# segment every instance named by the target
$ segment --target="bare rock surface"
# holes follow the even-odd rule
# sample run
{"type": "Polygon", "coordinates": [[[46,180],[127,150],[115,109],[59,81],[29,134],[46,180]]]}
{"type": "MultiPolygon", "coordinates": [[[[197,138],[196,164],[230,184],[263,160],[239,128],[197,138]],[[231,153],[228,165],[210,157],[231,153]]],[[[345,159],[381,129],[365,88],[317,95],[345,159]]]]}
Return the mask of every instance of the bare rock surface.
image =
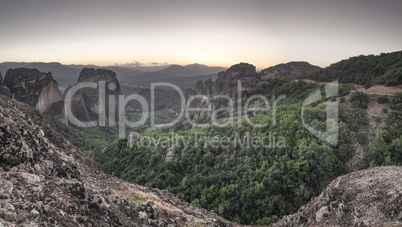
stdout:
{"type": "Polygon", "coordinates": [[[83,68],[80,73],[77,84],[70,86],[64,93],[64,102],[71,107],[73,113],[76,118],[82,121],[87,121],[98,120],[99,115],[104,112],[105,116],[108,117],[112,114],[112,119],[117,119],[118,96],[122,94],[121,88],[115,72],[107,69],[83,68]],[[66,99],[66,97],[72,87],[84,85],[84,83],[92,83],[95,87],[84,86],[80,89],[74,92],[70,91],[72,96],[71,101],[66,99]],[[115,105],[112,105],[112,108],[109,108],[109,102],[111,96],[115,100],[115,105]]]}
{"type": "Polygon", "coordinates": [[[19,68],[14,69],[9,69],[5,75],[4,82],[11,91],[11,96],[15,99],[22,102],[26,103],[38,109],[41,113],[45,111],[50,105],[61,100],[62,96],[60,91],[58,88],[58,84],[53,78],[51,72],[47,73],[41,72],[37,69],[19,68]]]}
{"type": "Polygon", "coordinates": [[[181,201],[169,192],[135,185],[103,173],[97,169],[94,162],[67,141],[44,121],[37,110],[31,107],[4,96],[0,96],[0,226],[232,226],[234,225],[213,213],[181,201]]]}
{"type": "Polygon", "coordinates": [[[0,74],[0,94],[5,95],[5,96],[10,97],[11,95],[11,93],[9,89],[3,81],[3,79],[1,73],[0,74]]]}
{"type": "Polygon", "coordinates": [[[392,166],[380,167],[354,172],[337,178],[317,197],[313,198],[309,203],[301,207],[297,213],[286,216],[273,225],[274,227],[285,226],[402,226],[402,167],[392,166]]]}
{"type": "Polygon", "coordinates": [[[240,63],[232,66],[224,72],[218,73],[217,78],[214,82],[210,79],[205,81],[199,81],[196,83],[195,90],[197,94],[203,94],[201,95],[211,96],[223,94],[231,94],[236,91],[237,81],[238,80],[248,83],[248,86],[252,87],[255,89],[259,87],[257,78],[259,78],[260,74],[256,72],[256,68],[254,65],[246,63],[240,63]],[[250,81],[252,81],[252,85],[250,86],[250,81]]]}

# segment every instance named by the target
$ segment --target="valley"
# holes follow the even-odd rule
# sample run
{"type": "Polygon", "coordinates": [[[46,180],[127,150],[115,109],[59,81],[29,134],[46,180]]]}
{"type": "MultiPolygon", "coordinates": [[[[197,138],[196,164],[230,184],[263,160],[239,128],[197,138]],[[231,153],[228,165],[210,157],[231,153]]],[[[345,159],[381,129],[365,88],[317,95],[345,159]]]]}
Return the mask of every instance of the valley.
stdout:
{"type": "MultiPolygon", "coordinates": [[[[399,175],[402,161],[401,124],[402,82],[399,76],[402,51],[374,56],[351,57],[325,68],[314,66],[306,62],[291,62],[270,67],[258,72],[253,64],[239,63],[226,69],[218,67],[209,68],[195,64],[186,66],[174,65],[161,70],[123,78],[139,86],[129,87],[124,85],[117,70],[83,67],[76,81],[66,84],[63,93],[57,87],[57,75],[30,69],[8,70],[0,84],[2,107],[2,174],[10,176],[5,184],[14,186],[19,175],[29,176],[24,187],[40,187],[47,180],[52,179],[51,189],[57,184],[66,185],[65,191],[52,194],[50,200],[39,194],[38,201],[55,201],[58,194],[68,195],[64,200],[74,201],[73,212],[66,207],[57,207],[68,215],[69,222],[95,221],[99,216],[88,216],[86,220],[81,212],[100,212],[110,224],[139,220],[138,224],[168,224],[184,226],[192,222],[207,226],[262,225],[284,226],[295,225],[374,225],[382,222],[398,224],[401,217],[399,200],[401,196],[399,175]],[[10,145],[15,139],[9,132],[16,120],[29,123],[29,132],[42,132],[20,145],[10,145]],[[28,148],[30,143],[46,144],[46,150],[54,149],[54,160],[63,160],[47,173],[41,159],[47,160],[42,148],[28,148]],[[153,81],[172,82],[186,78],[179,88],[185,90],[180,93],[174,89],[159,88],[155,90],[145,84],[153,81]],[[124,220],[120,205],[113,205],[110,193],[117,193],[118,200],[130,207],[131,220],[124,220]],[[376,196],[377,200],[361,200],[359,193],[376,196]],[[71,95],[66,95],[80,83],[88,83],[71,95]],[[85,195],[71,188],[73,184],[81,190],[89,191],[85,195]],[[362,212],[362,206],[373,205],[370,212],[362,212]],[[106,202],[96,206],[91,203],[96,198],[106,202]],[[85,205],[79,205],[74,195],[81,197],[85,205]],[[115,215],[115,219],[109,220],[106,211],[115,215]],[[335,88],[327,85],[338,78],[335,88]],[[388,197],[379,193],[382,189],[390,193],[388,197]],[[59,165],[67,166],[65,170],[57,170],[59,165]],[[11,156],[21,157],[23,161],[14,160],[11,156]],[[101,189],[97,184],[107,185],[107,189],[101,189]],[[82,124],[75,124],[71,115],[82,124]],[[70,219],[80,213],[80,219],[70,219]],[[215,70],[222,70],[207,78],[215,70]],[[140,101],[154,104],[145,106],[140,101]],[[40,130],[35,128],[34,124],[40,124],[40,130]],[[12,106],[16,112],[6,110],[12,106]],[[359,190],[354,184],[362,185],[359,190]]],[[[34,223],[61,221],[67,218],[52,213],[55,220],[44,219],[48,208],[36,207],[34,223]]],[[[20,211],[0,213],[0,223],[10,225],[18,219],[12,215],[27,212],[19,206],[20,211]]],[[[13,134],[24,133],[25,126],[13,134]]]]}

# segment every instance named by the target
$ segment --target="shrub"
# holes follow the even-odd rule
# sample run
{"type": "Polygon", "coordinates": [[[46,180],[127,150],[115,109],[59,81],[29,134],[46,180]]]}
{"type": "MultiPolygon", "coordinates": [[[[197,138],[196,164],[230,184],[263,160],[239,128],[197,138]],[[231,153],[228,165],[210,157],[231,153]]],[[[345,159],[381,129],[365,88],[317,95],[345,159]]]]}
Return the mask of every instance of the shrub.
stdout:
{"type": "Polygon", "coordinates": [[[383,104],[388,103],[388,97],[386,96],[381,96],[377,98],[377,101],[379,104],[383,104]]]}
{"type": "Polygon", "coordinates": [[[353,105],[354,108],[358,107],[363,109],[367,109],[369,101],[369,99],[368,95],[363,92],[354,92],[351,96],[350,101],[353,105]]]}
{"type": "Polygon", "coordinates": [[[354,92],[351,96],[350,101],[353,102],[364,102],[368,103],[369,102],[369,98],[367,94],[363,92],[354,92]]]}
{"type": "Polygon", "coordinates": [[[357,133],[356,138],[359,144],[364,145],[368,144],[367,143],[367,137],[368,137],[367,133],[362,132],[358,132],[360,133],[357,133]]]}

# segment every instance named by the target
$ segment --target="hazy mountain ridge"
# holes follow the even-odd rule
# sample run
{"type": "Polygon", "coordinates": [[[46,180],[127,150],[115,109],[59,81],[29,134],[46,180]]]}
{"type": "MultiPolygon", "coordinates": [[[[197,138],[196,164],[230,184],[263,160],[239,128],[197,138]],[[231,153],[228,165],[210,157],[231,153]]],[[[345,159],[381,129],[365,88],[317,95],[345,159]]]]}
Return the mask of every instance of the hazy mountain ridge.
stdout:
{"type": "Polygon", "coordinates": [[[130,86],[142,86],[149,87],[151,83],[160,82],[166,82],[173,83],[183,89],[193,87],[197,79],[201,77],[205,78],[206,77],[210,78],[215,76],[217,73],[226,70],[222,67],[211,67],[199,64],[193,64],[191,65],[182,66],[178,65],[171,65],[165,69],[155,72],[146,72],[135,77],[127,78],[122,80],[122,84],[126,84],[130,86]],[[193,86],[186,87],[191,84],[193,86]],[[187,80],[191,83],[186,83],[187,80]]]}
{"type": "Polygon", "coordinates": [[[0,73],[5,74],[8,69],[13,69],[22,67],[26,68],[37,69],[42,72],[52,72],[52,75],[59,84],[60,90],[63,91],[71,85],[76,83],[81,69],[86,67],[100,69],[108,69],[116,72],[118,79],[122,85],[134,87],[144,86],[149,87],[151,82],[166,82],[173,83],[183,88],[193,87],[197,79],[214,77],[220,71],[226,70],[222,67],[211,67],[199,64],[194,64],[183,66],[177,65],[155,66],[139,66],[135,67],[113,66],[80,65],[65,65],[55,62],[50,63],[36,62],[4,62],[0,64],[0,73]]]}
{"type": "Polygon", "coordinates": [[[171,65],[165,69],[157,72],[150,72],[144,73],[144,76],[148,76],[153,75],[157,78],[168,78],[172,77],[193,76],[198,76],[204,74],[215,74],[221,71],[225,70],[225,68],[221,67],[210,67],[205,65],[197,64],[192,64],[190,65],[183,66],[179,65],[171,65]]]}

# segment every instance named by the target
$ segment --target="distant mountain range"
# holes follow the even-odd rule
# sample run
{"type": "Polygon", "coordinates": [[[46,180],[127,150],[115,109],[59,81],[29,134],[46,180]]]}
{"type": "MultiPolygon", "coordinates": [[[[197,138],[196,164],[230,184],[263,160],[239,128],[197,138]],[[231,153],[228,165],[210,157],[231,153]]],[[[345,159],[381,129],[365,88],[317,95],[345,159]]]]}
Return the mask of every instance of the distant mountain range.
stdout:
{"type": "Polygon", "coordinates": [[[148,87],[153,82],[167,82],[172,83],[182,88],[194,87],[195,83],[199,80],[203,80],[211,78],[215,79],[218,72],[226,70],[226,68],[220,67],[209,67],[205,65],[197,64],[192,64],[186,66],[172,65],[162,70],[154,72],[146,72],[134,77],[119,77],[119,79],[123,85],[130,86],[143,86],[148,87]]]}
{"type": "Polygon", "coordinates": [[[194,64],[183,66],[178,65],[152,66],[148,67],[144,66],[131,67],[115,66],[80,65],[65,65],[55,62],[50,63],[36,62],[29,63],[25,62],[5,62],[0,64],[0,74],[5,75],[8,70],[22,67],[27,68],[35,68],[42,72],[52,72],[52,75],[59,84],[60,91],[77,82],[79,74],[82,68],[100,68],[112,70],[116,73],[119,80],[123,86],[136,87],[140,86],[149,87],[152,82],[167,82],[172,83],[182,88],[194,87],[195,83],[199,80],[203,80],[211,78],[215,79],[218,72],[226,70],[222,67],[211,67],[199,64],[194,64]]]}

